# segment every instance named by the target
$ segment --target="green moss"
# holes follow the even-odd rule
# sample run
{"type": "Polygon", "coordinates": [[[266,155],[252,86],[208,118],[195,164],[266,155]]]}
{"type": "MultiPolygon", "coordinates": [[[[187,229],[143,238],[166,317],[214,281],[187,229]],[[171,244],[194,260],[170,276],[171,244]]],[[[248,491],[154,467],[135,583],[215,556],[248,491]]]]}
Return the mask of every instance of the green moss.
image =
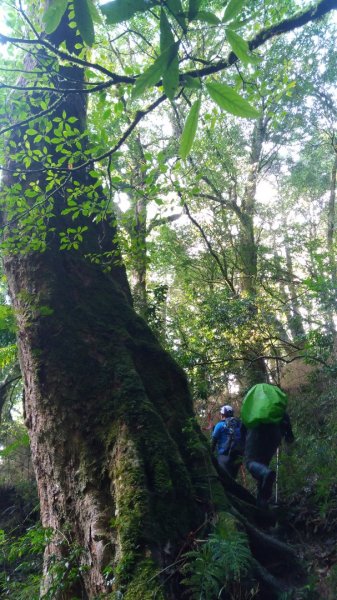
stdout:
{"type": "Polygon", "coordinates": [[[116,469],[113,475],[115,488],[116,513],[115,524],[121,542],[122,554],[118,567],[120,577],[124,580],[132,569],[144,539],[151,537],[148,499],[148,495],[145,483],[143,466],[134,445],[131,440],[126,439],[126,430],[120,436],[118,444],[116,469]]]}
{"type": "Polygon", "coordinates": [[[159,588],[157,575],[158,571],[152,560],[146,559],[138,565],[131,582],[129,583],[123,596],[123,600],[153,600],[154,596],[158,600],[165,600],[164,592],[159,588]]]}

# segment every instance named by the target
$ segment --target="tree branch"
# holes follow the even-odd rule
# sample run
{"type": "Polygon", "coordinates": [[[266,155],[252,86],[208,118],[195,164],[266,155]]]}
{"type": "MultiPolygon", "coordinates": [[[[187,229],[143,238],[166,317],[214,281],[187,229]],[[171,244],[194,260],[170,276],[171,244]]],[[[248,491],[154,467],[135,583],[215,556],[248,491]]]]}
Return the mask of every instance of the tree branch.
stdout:
{"type": "MultiPolygon", "coordinates": [[[[269,28],[261,30],[249,43],[250,50],[254,50],[265,44],[269,40],[275,37],[295,30],[310,22],[318,20],[333,10],[337,10],[337,0],[322,0],[319,4],[311,7],[304,11],[299,12],[292,17],[285,20],[269,28]]],[[[49,50],[55,55],[74,64],[75,64],[98,71],[108,76],[111,80],[111,85],[115,85],[119,83],[124,83],[134,85],[137,79],[136,75],[132,77],[118,75],[99,64],[86,61],[64,51],[58,49],[45,39],[40,37],[36,39],[22,39],[0,34],[0,43],[11,43],[27,45],[41,45],[49,50]]],[[[179,74],[181,83],[186,75],[198,78],[210,75],[226,69],[235,64],[239,60],[234,52],[230,52],[227,59],[201,69],[196,69],[179,74]]],[[[160,81],[155,85],[159,86],[163,83],[160,81]]]]}
{"type": "Polygon", "coordinates": [[[185,201],[183,205],[185,211],[187,215],[191,221],[199,231],[206,244],[207,247],[210,253],[213,257],[218,265],[223,276],[226,284],[230,290],[235,296],[236,293],[232,281],[228,278],[227,265],[225,264],[223,265],[215,251],[213,249],[205,233],[200,225],[192,216],[189,210],[188,206],[185,201]]]}
{"type": "MultiPolygon", "coordinates": [[[[261,30],[253,39],[248,42],[250,50],[255,50],[266,43],[269,40],[275,37],[295,30],[310,22],[318,20],[333,10],[337,10],[337,0],[322,0],[320,3],[296,14],[292,17],[281,22],[276,25],[266,29],[261,30]]],[[[226,60],[220,61],[212,66],[201,69],[192,70],[187,72],[181,76],[188,75],[192,77],[204,77],[226,69],[233,65],[239,60],[234,52],[230,52],[226,60]]]]}
{"type": "MultiPolygon", "coordinates": [[[[58,98],[55,102],[51,104],[48,108],[39,112],[34,115],[30,115],[28,118],[6,127],[1,130],[0,131],[0,135],[2,135],[7,132],[21,127],[22,126],[26,125],[35,120],[50,113],[60,105],[62,101],[62,99],[58,98]]],[[[1,171],[2,167],[0,167],[1,171]]]]}
{"type": "MultiPolygon", "coordinates": [[[[64,95],[62,96],[73,94],[87,94],[95,92],[100,91],[114,85],[114,81],[111,80],[97,84],[89,89],[81,88],[60,88],[48,86],[27,86],[11,85],[3,83],[0,83],[0,89],[8,89],[29,92],[27,91],[40,92],[49,92],[64,95]]],[[[93,85],[89,83],[83,82],[87,85],[93,85]]]]}
{"type": "Polygon", "coordinates": [[[109,77],[114,82],[110,85],[115,85],[121,83],[134,84],[136,80],[136,77],[119,76],[108,69],[97,63],[93,63],[79,58],[62,50],[60,50],[46,40],[41,38],[35,39],[22,39],[4,35],[0,33],[0,43],[8,43],[28,45],[40,45],[46,48],[56,56],[71,63],[79,65],[85,68],[89,68],[100,72],[109,77]]]}
{"type": "Polygon", "coordinates": [[[155,228],[165,224],[173,222],[177,220],[181,217],[183,213],[179,213],[175,214],[169,215],[168,216],[160,218],[154,219],[150,224],[147,230],[148,235],[154,228],[155,228]]]}

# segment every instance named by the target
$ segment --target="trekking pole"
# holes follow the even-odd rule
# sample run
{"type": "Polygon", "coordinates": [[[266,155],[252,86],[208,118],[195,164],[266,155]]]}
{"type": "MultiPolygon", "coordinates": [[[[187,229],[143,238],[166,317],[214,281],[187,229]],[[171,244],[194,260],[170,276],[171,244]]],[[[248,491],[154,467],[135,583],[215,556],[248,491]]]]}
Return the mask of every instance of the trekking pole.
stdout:
{"type": "Polygon", "coordinates": [[[275,499],[276,505],[278,502],[278,485],[279,467],[279,447],[277,448],[276,457],[276,472],[275,491],[275,499]]]}

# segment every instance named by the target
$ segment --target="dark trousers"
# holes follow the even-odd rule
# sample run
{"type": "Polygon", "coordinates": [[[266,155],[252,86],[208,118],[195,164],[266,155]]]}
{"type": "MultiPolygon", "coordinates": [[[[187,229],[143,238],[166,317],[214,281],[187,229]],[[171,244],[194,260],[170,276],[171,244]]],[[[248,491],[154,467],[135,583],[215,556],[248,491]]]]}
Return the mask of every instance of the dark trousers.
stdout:
{"type": "Polygon", "coordinates": [[[228,454],[218,455],[217,459],[220,467],[228,474],[234,479],[236,479],[241,465],[243,461],[243,456],[239,452],[233,451],[228,454]]]}

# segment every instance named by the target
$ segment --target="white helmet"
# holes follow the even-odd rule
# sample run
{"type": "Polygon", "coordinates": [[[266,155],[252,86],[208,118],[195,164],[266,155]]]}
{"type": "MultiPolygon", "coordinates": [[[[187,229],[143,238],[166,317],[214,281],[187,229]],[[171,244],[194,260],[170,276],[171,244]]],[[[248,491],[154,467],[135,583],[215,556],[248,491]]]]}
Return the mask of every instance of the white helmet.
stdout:
{"type": "Polygon", "coordinates": [[[229,414],[233,414],[233,410],[232,406],[228,405],[225,405],[220,408],[220,413],[223,415],[229,414]]]}

